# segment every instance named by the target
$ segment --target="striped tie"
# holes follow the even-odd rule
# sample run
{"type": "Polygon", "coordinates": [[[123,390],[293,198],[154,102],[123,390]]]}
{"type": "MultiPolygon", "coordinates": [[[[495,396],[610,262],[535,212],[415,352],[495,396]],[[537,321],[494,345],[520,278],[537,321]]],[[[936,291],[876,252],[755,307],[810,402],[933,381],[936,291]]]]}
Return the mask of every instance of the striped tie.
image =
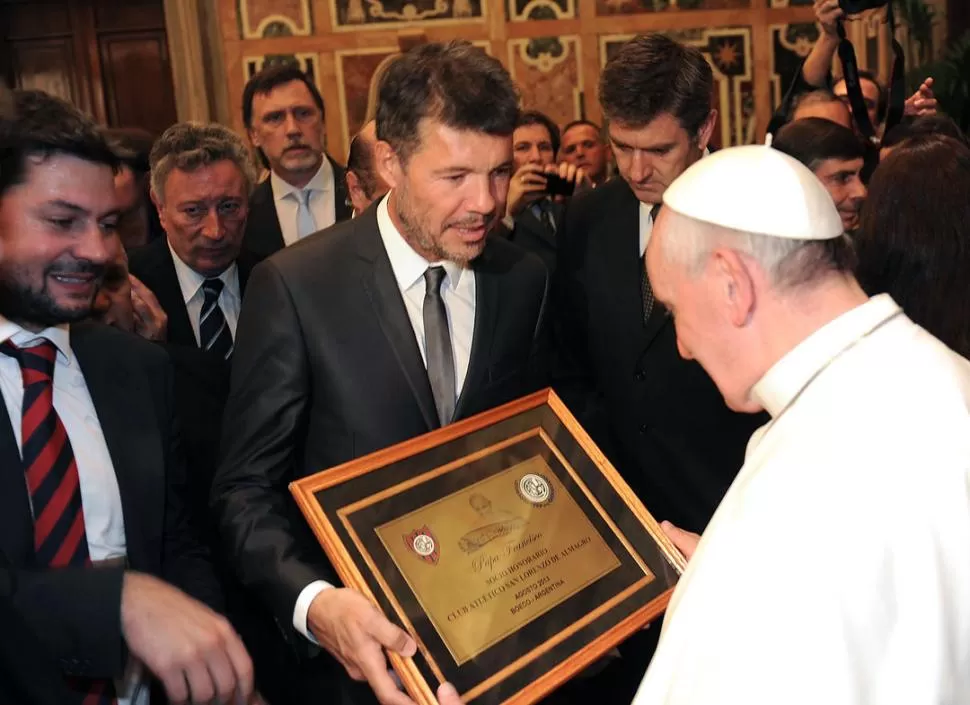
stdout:
{"type": "Polygon", "coordinates": [[[233,337],[218,301],[225,283],[221,279],[211,278],[204,281],[202,285],[204,296],[204,300],[200,316],[200,347],[215,354],[219,355],[221,359],[228,360],[233,350],[233,337]]]}
{"type": "MultiPolygon", "coordinates": [[[[53,378],[57,349],[54,344],[47,340],[28,348],[19,348],[8,340],[0,344],[0,352],[17,360],[21,369],[24,391],[23,397],[21,439],[23,465],[33,513],[35,561],[36,568],[86,567],[91,565],[88,549],[78,471],[70,440],[53,404],[53,378]]],[[[69,686],[83,696],[83,705],[104,705],[115,702],[113,683],[109,680],[68,678],[69,686]]]]}

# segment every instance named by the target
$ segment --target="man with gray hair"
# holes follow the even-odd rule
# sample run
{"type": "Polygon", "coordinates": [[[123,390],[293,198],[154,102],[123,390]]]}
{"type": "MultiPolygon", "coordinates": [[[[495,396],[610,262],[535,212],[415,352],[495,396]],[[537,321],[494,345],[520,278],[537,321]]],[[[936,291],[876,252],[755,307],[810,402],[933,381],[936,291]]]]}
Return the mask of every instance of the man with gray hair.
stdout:
{"type": "Polygon", "coordinates": [[[768,146],[729,148],[695,164],[669,187],[646,256],[655,295],[673,314],[680,353],[702,364],[732,409],[749,413],[766,410],[772,419],[749,441],[744,464],[700,540],[669,525],[663,527],[691,560],[668,607],[659,647],[634,703],[640,705],[820,703],[932,705],[963,701],[970,690],[970,456],[970,364],[911,321],[887,294],[869,299],[852,274],[853,250],[831,196],[807,167],[768,146]]]}
{"type": "MultiPolygon", "coordinates": [[[[175,401],[181,423],[183,446],[188,466],[190,509],[215,557],[221,553],[208,517],[208,492],[217,459],[222,414],[228,392],[230,363],[238,316],[249,273],[259,259],[240,249],[255,175],[245,142],[228,128],[216,124],[182,123],[171,126],[156,142],[150,155],[152,196],[166,236],[130,253],[129,269],[155,296],[168,317],[166,348],[175,368],[175,401]]],[[[251,649],[260,671],[259,640],[251,638],[252,624],[257,621],[241,603],[227,570],[220,576],[227,596],[227,613],[251,649]]],[[[273,688],[262,685],[268,696],[273,688]]]]}

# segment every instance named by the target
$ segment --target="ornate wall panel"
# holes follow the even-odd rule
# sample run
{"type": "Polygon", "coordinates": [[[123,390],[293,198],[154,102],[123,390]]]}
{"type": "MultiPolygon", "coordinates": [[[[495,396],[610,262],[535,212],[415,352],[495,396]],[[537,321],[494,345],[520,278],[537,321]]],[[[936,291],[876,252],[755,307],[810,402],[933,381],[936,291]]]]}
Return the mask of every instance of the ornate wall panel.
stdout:
{"type": "MultiPolygon", "coordinates": [[[[703,54],[712,68],[715,81],[715,106],[720,114],[715,139],[716,146],[726,146],[751,143],[756,139],[756,130],[751,29],[747,27],[724,27],[726,28],[681,30],[665,32],[671,37],[685,44],[697,47],[703,54]]],[[[601,66],[605,64],[613,55],[633,35],[608,35],[601,37],[601,66]]]]}
{"type": "Polygon", "coordinates": [[[561,126],[582,116],[584,88],[581,51],[581,37],[570,36],[509,40],[508,45],[508,67],[522,94],[523,107],[542,111],[561,126]]]}
{"type": "MultiPolygon", "coordinates": [[[[724,145],[758,141],[780,93],[797,63],[817,36],[811,0],[209,0],[217,6],[226,68],[229,79],[227,104],[237,111],[246,79],[267,62],[296,61],[313,76],[327,103],[327,137],[334,157],[344,159],[349,139],[374,111],[375,79],[382,64],[406,43],[466,38],[485,48],[505,64],[521,89],[524,107],[541,110],[561,124],[582,116],[598,122],[602,119],[596,93],[600,67],[616,46],[638,32],[662,31],[700,48],[713,67],[717,81],[716,103],[720,116],[715,141],[724,145]]],[[[232,118],[240,129],[238,113],[232,118]]]]}
{"type": "Polygon", "coordinates": [[[310,0],[238,0],[238,15],[242,39],[253,39],[310,35],[312,31],[310,8],[310,0]]]}

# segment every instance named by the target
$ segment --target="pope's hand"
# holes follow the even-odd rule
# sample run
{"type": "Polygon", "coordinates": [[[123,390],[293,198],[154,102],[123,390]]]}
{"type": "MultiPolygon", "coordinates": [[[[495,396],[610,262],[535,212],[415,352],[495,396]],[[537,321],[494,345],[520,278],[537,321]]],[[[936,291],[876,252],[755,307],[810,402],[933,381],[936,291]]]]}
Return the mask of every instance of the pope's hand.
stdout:
{"type": "Polygon", "coordinates": [[[464,705],[463,701],[461,700],[457,691],[450,683],[444,683],[439,688],[437,692],[437,697],[439,705],[464,705]]]}
{"type": "Polygon", "coordinates": [[[661,528],[667,536],[688,560],[690,560],[701,538],[698,534],[683,530],[677,527],[667,520],[661,523],[661,528]]]}
{"type": "Polygon", "coordinates": [[[393,624],[363,595],[353,590],[344,588],[331,588],[323,591],[314,599],[309,608],[307,622],[310,630],[319,643],[343,665],[351,677],[359,681],[367,681],[382,705],[414,705],[410,698],[398,689],[389,672],[384,650],[390,650],[410,659],[416,652],[416,644],[408,634],[393,624]]]}

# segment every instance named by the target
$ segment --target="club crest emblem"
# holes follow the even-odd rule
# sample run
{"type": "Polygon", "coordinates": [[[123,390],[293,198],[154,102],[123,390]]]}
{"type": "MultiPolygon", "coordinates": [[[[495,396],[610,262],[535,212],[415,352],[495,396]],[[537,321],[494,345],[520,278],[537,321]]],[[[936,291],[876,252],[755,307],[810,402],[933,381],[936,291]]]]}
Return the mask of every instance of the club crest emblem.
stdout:
{"type": "Polygon", "coordinates": [[[437,565],[439,558],[439,549],[438,544],[430,530],[427,526],[422,526],[403,537],[407,547],[421,559],[433,565],[437,565]]]}
{"type": "Polygon", "coordinates": [[[516,488],[519,495],[522,499],[531,504],[538,507],[546,506],[552,502],[554,498],[554,491],[552,486],[548,479],[541,474],[530,473],[523,476],[518,480],[516,488]]]}

